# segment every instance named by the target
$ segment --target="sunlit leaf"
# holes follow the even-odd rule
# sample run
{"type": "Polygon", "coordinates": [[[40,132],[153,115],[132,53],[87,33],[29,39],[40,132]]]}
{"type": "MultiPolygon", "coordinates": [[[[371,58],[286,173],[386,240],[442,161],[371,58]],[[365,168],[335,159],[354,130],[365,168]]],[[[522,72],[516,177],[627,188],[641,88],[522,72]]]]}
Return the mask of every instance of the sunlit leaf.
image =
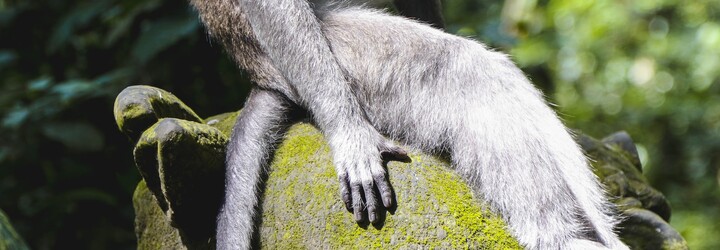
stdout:
{"type": "Polygon", "coordinates": [[[28,109],[20,108],[11,111],[4,117],[2,123],[3,127],[14,129],[19,127],[25,122],[28,117],[30,113],[28,109]]]}
{"type": "Polygon", "coordinates": [[[51,92],[58,95],[61,101],[66,103],[87,95],[96,88],[91,82],[77,79],[74,79],[69,81],[56,85],[51,88],[51,92]]]}
{"type": "Polygon", "coordinates": [[[31,91],[41,91],[45,90],[49,88],[51,84],[51,79],[46,77],[44,77],[31,81],[28,85],[28,90],[31,91]]]}
{"type": "Polygon", "coordinates": [[[528,39],[523,41],[521,46],[516,47],[512,49],[512,53],[515,57],[517,63],[523,66],[527,66],[536,65],[544,63],[553,56],[551,50],[546,42],[539,39],[534,40],[532,39],[528,39]]]}

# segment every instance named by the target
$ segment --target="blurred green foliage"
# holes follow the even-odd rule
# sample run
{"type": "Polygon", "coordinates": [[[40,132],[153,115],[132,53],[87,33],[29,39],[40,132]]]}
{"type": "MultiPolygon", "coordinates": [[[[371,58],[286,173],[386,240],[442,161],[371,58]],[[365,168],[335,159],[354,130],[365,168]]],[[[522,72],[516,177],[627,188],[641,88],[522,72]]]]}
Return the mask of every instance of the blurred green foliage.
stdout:
{"type": "MultiPolygon", "coordinates": [[[[133,214],[130,197],[139,177],[131,161],[131,145],[117,130],[112,117],[112,103],[116,94],[128,84],[151,84],[173,92],[203,116],[234,110],[240,107],[249,85],[239,70],[205,34],[194,13],[185,1],[146,0],[40,1],[0,0],[0,184],[0,209],[5,210],[27,242],[35,249],[134,249],[133,214]]],[[[448,31],[462,35],[474,37],[510,54],[545,92],[569,125],[599,137],[618,130],[627,130],[633,135],[640,149],[645,171],[652,183],[669,197],[675,209],[673,223],[687,239],[693,249],[719,249],[720,221],[719,157],[720,140],[720,0],[557,1],[517,0],[501,1],[453,0],[444,2],[448,31]]]]}
{"type": "Polygon", "coordinates": [[[569,125],[595,136],[602,136],[618,130],[627,130],[634,138],[640,151],[645,173],[653,185],[667,195],[675,210],[672,224],[686,237],[691,249],[720,249],[720,199],[719,181],[720,153],[720,1],[714,0],[683,1],[679,0],[593,1],[566,0],[548,1],[526,0],[511,0],[480,5],[470,1],[446,1],[447,19],[457,33],[478,37],[510,53],[516,61],[545,92],[569,125]]]}
{"type": "Polygon", "coordinates": [[[503,16],[507,20],[514,19],[515,29],[521,39],[511,52],[523,66],[544,65],[549,69],[554,88],[553,98],[571,125],[591,134],[602,135],[615,130],[625,129],[634,136],[640,150],[645,172],[651,182],[667,195],[675,209],[673,224],[686,237],[691,249],[720,249],[720,206],[720,190],[719,186],[720,153],[720,1],[641,0],[637,1],[552,1],[543,6],[534,6],[503,16]],[[536,51],[548,48],[549,53],[536,51]]]}
{"type": "Polygon", "coordinates": [[[185,1],[140,0],[136,1],[95,0],[91,1],[0,1],[0,139],[0,208],[6,211],[18,230],[34,249],[134,249],[132,193],[139,177],[132,161],[130,143],[118,130],[112,115],[113,99],[121,89],[130,84],[148,83],[172,91],[205,116],[240,108],[248,87],[234,64],[226,58],[219,46],[210,43],[194,13],[185,1]]]}

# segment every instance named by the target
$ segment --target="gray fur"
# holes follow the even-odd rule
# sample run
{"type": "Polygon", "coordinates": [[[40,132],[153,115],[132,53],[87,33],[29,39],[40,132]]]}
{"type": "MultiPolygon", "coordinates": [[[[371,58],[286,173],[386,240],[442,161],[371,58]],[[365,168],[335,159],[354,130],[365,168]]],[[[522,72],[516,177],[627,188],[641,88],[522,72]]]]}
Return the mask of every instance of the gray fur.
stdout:
{"type": "Polygon", "coordinates": [[[406,19],[364,9],[357,8],[332,10],[323,19],[325,33],[336,57],[354,79],[353,87],[372,125],[387,136],[429,152],[449,152],[456,169],[485,200],[506,219],[511,231],[526,248],[533,249],[548,249],[567,248],[567,243],[582,244],[572,239],[586,239],[595,240],[611,248],[624,248],[613,231],[615,221],[609,214],[603,193],[582,152],[540,93],[506,55],[489,50],[483,45],[468,39],[460,38],[406,19]]]}
{"type": "Polygon", "coordinates": [[[258,89],[253,89],[250,94],[232,132],[227,152],[227,163],[235,163],[226,167],[226,190],[225,201],[218,219],[217,232],[217,245],[219,249],[247,249],[253,245],[257,246],[259,242],[251,242],[260,238],[253,236],[255,225],[259,224],[261,218],[256,212],[259,208],[259,198],[263,190],[262,184],[267,176],[268,171],[267,167],[281,139],[284,135],[289,125],[296,120],[292,114],[296,107],[279,93],[258,89]]]}
{"type": "Polygon", "coordinates": [[[252,236],[255,211],[258,205],[258,185],[274,144],[286,127],[287,103],[294,103],[309,111],[315,124],[323,131],[331,147],[345,203],[351,204],[357,220],[362,220],[366,212],[373,222],[374,210],[380,206],[389,207],[393,201],[386,199],[392,191],[381,192],[381,198],[374,197],[371,191],[375,184],[382,190],[388,184],[381,163],[381,151],[401,151],[385,140],[381,134],[428,152],[449,154],[456,170],[508,223],[510,230],[527,249],[577,249],[590,246],[625,249],[613,231],[616,222],[610,214],[603,193],[584,156],[566,129],[540,94],[506,55],[488,50],[480,43],[448,34],[417,22],[362,8],[312,8],[305,0],[279,0],[275,1],[231,0],[193,1],[209,30],[250,74],[260,87],[268,90],[251,96],[234,132],[228,152],[227,194],[218,222],[218,248],[249,248],[252,236]],[[276,96],[275,91],[285,96],[287,100],[276,96]]]}

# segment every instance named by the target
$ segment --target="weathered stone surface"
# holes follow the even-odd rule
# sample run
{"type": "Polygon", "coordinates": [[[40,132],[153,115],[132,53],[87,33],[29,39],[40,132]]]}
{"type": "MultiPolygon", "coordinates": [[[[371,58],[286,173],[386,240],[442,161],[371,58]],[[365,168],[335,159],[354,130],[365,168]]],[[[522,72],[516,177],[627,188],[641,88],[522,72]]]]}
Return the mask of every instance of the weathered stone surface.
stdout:
{"type": "Polygon", "coordinates": [[[135,231],[138,244],[137,249],[147,250],[160,249],[187,249],[180,239],[178,230],[170,225],[170,221],[166,219],[165,214],[158,204],[157,200],[149,191],[144,180],[141,181],[136,188],[133,197],[133,204],[136,216],[135,219],[135,231]]]}
{"type": "MultiPolygon", "coordinates": [[[[293,126],[275,156],[267,182],[262,205],[261,243],[263,247],[275,249],[302,248],[336,248],[340,247],[365,248],[494,248],[515,249],[520,248],[504,229],[503,220],[488,211],[483,202],[474,197],[465,183],[449,169],[446,160],[411,151],[412,164],[390,163],[387,168],[397,196],[399,206],[394,214],[388,214],[383,225],[368,228],[357,225],[340,201],[337,182],[328,148],[322,135],[307,123],[293,126]]],[[[223,174],[224,146],[238,112],[228,113],[209,118],[202,123],[177,119],[162,119],[167,114],[195,114],[183,105],[175,105],[180,111],[164,110],[165,114],[153,113],[154,122],[149,124],[138,138],[135,154],[137,165],[147,184],[139,183],[134,199],[137,213],[136,228],[140,248],[214,248],[213,233],[215,212],[222,193],[223,174]]],[[[621,235],[624,241],[637,249],[686,249],[685,241],[666,223],[670,215],[669,205],[661,194],[648,185],[641,173],[640,163],[629,136],[616,134],[602,141],[579,135],[580,143],[594,161],[595,172],[605,184],[628,219],[623,224],[621,235]]],[[[116,108],[116,118],[124,119],[118,124],[141,124],[130,120],[140,116],[117,114],[125,110],[116,108]]],[[[175,97],[166,102],[182,104],[175,97]]],[[[135,92],[146,93],[142,86],[135,92]]],[[[134,103],[147,103],[140,98],[134,103]]],[[[132,137],[133,130],[124,130],[132,137]]],[[[117,103],[129,103],[118,99],[117,103]]]]}
{"type": "Polygon", "coordinates": [[[131,140],[136,141],[142,132],[155,123],[160,118],[177,118],[185,120],[198,122],[202,120],[189,108],[173,94],[164,90],[150,86],[140,85],[128,87],[119,93],[114,104],[114,113],[116,122],[120,130],[131,138],[131,140]]]}
{"type": "Polygon", "coordinates": [[[215,230],[215,215],[218,211],[223,194],[223,186],[225,146],[227,142],[227,136],[223,134],[217,129],[200,123],[172,118],[161,118],[157,123],[146,130],[141,136],[134,150],[135,162],[148,188],[155,196],[158,204],[173,226],[179,229],[179,233],[186,244],[205,244],[212,241],[212,237],[215,230]]]}
{"type": "Polygon", "coordinates": [[[674,229],[664,220],[659,216],[649,210],[638,208],[627,208],[623,210],[623,214],[626,218],[620,225],[624,228],[621,232],[621,236],[624,242],[632,249],[688,249],[687,244],[680,234],[674,229]]]}
{"type": "Polygon", "coordinates": [[[669,224],[671,213],[670,205],[662,193],[651,187],[641,172],[642,168],[634,144],[627,133],[619,132],[605,138],[601,141],[583,135],[579,136],[578,141],[590,158],[595,173],[606,187],[608,194],[612,197],[616,197],[614,201],[624,218],[619,233],[623,241],[633,249],[687,249],[687,244],[677,231],[672,228],[669,224]]]}
{"type": "Polygon", "coordinates": [[[466,248],[518,248],[517,244],[504,230],[504,223],[499,217],[488,212],[481,201],[477,200],[459,176],[448,170],[446,161],[411,151],[413,163],[407,164],[393,162],[388,165],[389,176],[396,192],[399,206],[394,215],[387,215],[384,225],[378,228],[370,227],[366,229],[358,226],[339,199],[338,185],[329,149],[320,133],[310,125],[298,124],[293,127],[276,155],[268,181],[263,204],[263,223],[261,227],[262,243],[264,247],[281,249],[306,248],[335,248],[351,246],[362,249],[395,247],[412,249],[434,247],[451,249],[466,248]]]}
{"type": "MultiPolygon", "coordinates": [[[[516,242],[503,230],[504,224],[500,218],[488,212],[479,200],[473,197],[468,187],[453,173],[446,168],[447,164],[444,160],[415,153],[411,155],[414,161],[410,164],[390,163],[388,167],[400,206],[394,215],[387,215],[384,225],[380,228],[358,226],[341,203],[334,169],[331,164],[329,149],[320,133],[309,124],[299,124],[292,127],[285,142],[279,148],[272,166],[263,200],[263,223],[260,230],[262,236],[261,245],[271,249],[314,248],[337,248],[343,246],[351,246],[361,248],[379,247],[424,248],[434,246],[448,248],[484,248],[488,247],[519,248],[516,242]]],[[[155,211],[172,211],[174,200],[167,197],[168,190],[178,189],[167,185],[179,185],[183,182],[196,182],[196,179],[184,179],[175,183],[158,183],[158,191],[164,199],[155,211]]],[[[163,164],[178,162],[184,166],[193,167],[187,161],[205,161],[214,162],[224,158],[218,155],[199,156],[188,153],[179,153],[174,160],[163,164]]],[[[196,196],[194,203],[202,204],[216,202],[209,196],[197,196],[208,192],[193,189],[184,191],[189,196],[196,196]]],[[[143,200],[154,199],[141,182],[136,192],[136,201],[143,194],[143,200]]],[[[237,113],[230,113],[215,119],[214,125],[221,125],[235,119],[237,113]]],[[[208,238],[198,240],[185,240],[185,244],[191,244],[197,248],[205,248],[202,242],[213,242],[208,238]]],[[[164,238],[178,233],[168,233],[168,229],[161,226],[155,228],[164,238]]],[[[173,216],[172,212],[164,212],[165,216],[156,217],[155,225],[162,225],[161,221],[173,216]]],[[[185,130],[187,138],[195,138],[197,130],[185,130]]],[[[174,242],[163,242],[164,246],[174,247],[174,242]]],[[[159,153],[164,150],[161,145],[154,150],[159,153]]],[[[139,152],[153,151],[136,149],[136,159],[139,152]]],[[[140,145],[145,139],[141,139],[138,147],[148,147],[140,145]]],[[[163,177],[150,177],[149,179],[159,178],[162,182],[163,177]]],[[[139,166],[147,165],[140,160],[139,166]]],[[[197,123],[197,127],[207,126],[197,123]]],[[[154,240],[145,236],[145,240],[154,240]]],[[[167,172],[172,170],[155,170],[167,172]]],[[[185,228],[179,225],[180,231],[185,228]]]]}

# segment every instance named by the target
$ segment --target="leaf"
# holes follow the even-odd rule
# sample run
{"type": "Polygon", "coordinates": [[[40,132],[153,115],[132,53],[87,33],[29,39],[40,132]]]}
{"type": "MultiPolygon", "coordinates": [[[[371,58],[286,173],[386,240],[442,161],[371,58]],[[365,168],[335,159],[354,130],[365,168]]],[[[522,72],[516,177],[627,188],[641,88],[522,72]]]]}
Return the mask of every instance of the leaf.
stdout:
{"type": "Polygon", "coordinates": [[[134,46],[132,53],[132,56],[141,63],[144,63],[164,49],[172,45],[181,39],[196,31],[199,25],[197,19],[191,16],[187,16],[177,19],[164,19],[153,23],[149,23],[134,46]]]}
{"type": "Polygon", "coordinates": [[[4,162],[8,157],[9,159],[10,152],[9,152],[10,150],[4,147],[0,147],[0,164],[4,163],[4,162]]]}
{"type": "Polygon", "coordinates": [[[6,249],[25,250],[29,249],[26,243],[18,233],[11,223],[9,219],[5,213],[0,209],[0,233],[1,245],[2,249],[6,249]]]}
{"type": "Polygon", "coordinates": [[[519,65],[527,67],[527,66],[540,65],[546,63],[553,56],[552,51],[550,47],[544,40],[540,39],[526,39],[522,42],[521,46],[514,47],[511,51],[511,53],[519,65]]]}
{"type": "Polygon", "coordinates": [[[49,40],[48,47],[48,52],[54,52],[62,46],[73,36],[76,29],[86,24],[94,18],[100,15],[110,7],[110,2],[106,0],[99,1],[97,0],[88,3],[79,5],[63,18],[56,27],[52,35],[49,40]]]}
{"type": "Polygon", "coordinates": [[[31,81],[28,85],[28,90],[31,91],[43,91],[49,88],[52,82],[51,78],[45,77],[41,77],[41,78],[31,81]]]}
{"type": "Polygon", "coordinates": [[[4,118],[2,122],[3,127],[14,129],[18,128],[26,121],[29,116],[30,113],[28,109],[24,108],[18,108],[9,112],[4,118]]]}
{"type": "Polygon", "coordinates": [[[17,56],[15,52],[14,51],[6,50],[0,50],[0,69],[1,69],[7,65],[11,64],[13,62],[17,59],[17,56]]]}
{"type": "Polygon", "coordinates": [[[62,195],[61,199],[71,202],[87,200],[92,201],[96,201],[104,203],[113,206],[117,204],[116,198],[106,192],[99,189],[93,188],[81,188],[83,189],[78,189],[67,192],[62,195]]]}
{"type": "Polygon", "coordinates": [[[66,103],[76,100],[89,94],[93,92],[97,87],[90,82],[78,79],[72,79],[66,82],[53,86],[50,92],[59,96],[61,102],[66,103]]]}
{"type": "Polygon", "coordinates": [[[133,73],[130,69],[126,68],[119,68],[104,74],[94,79],[93,82],[95,85],[102,86],[111,84],[120,80],[128,78],[133,73]]]}
{"type": "Polygon", "coordinates": [[[92,125],[86,122],[53,122],[43,125],[42,130],[43,134],[50,139],[60,142],[68,148],[75,151],[86,152],[94,152],[102,150],[104,146],[104,137],[100,131],[92,125]]]}
{"type": "Polygon", "coordinates": [[[155,1],[143,1],[137,6],[131,6],[132,9],[130,13],[120,19],[113,27],[106,39],[105,42],[106,45],[110,45],[114,44],[117,39],[126,34],[130,27],[133,23],[138,15],[143,13],[149,11],[153,10],[160,6],[161,1],[153,0],[155,1]]]}
{"type": "Polygon", "coordinates": [[[0,9],[0,26],[5,26],[11,23],[17,15],[19,11],[22,7],[15,6],[14,8],[0,9]]]}

